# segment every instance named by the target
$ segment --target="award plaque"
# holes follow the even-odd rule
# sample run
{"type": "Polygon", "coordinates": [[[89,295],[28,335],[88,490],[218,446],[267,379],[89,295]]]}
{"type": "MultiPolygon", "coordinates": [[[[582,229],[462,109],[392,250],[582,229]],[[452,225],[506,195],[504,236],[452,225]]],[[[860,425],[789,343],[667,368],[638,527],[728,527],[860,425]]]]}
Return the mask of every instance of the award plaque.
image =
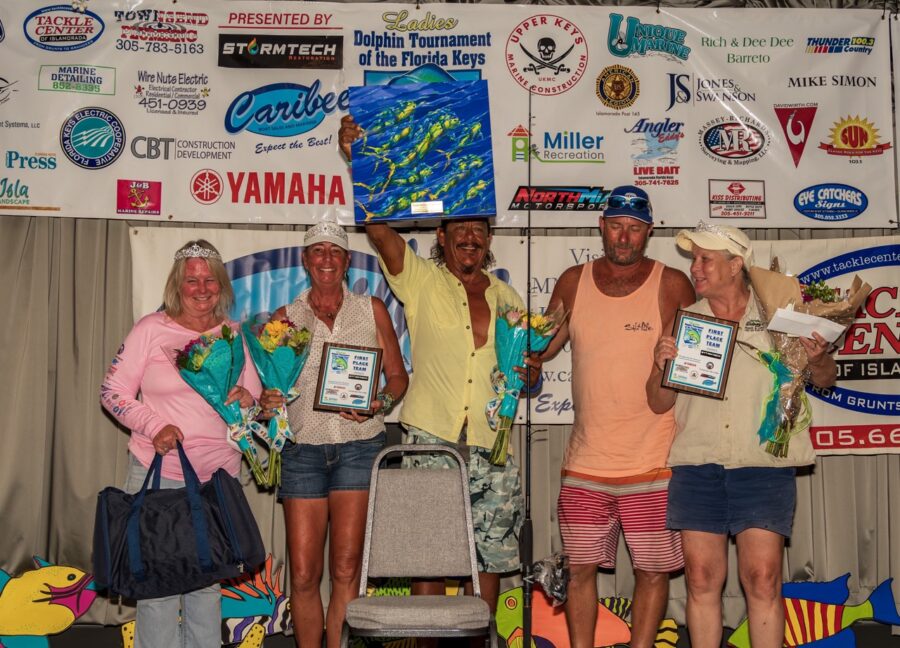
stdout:
{"type": "Polygon", "coordinates": [[[382,349],[361,346],[324,343],[317,383],[315,402],[312,409],[338,412],[345,411],[370,412],[380,379],[382,355],[382,349]]]}
{"type": "Polygon", "coordinates": [[[727,381],[736,341],[738,323],[733,321],[681,310],[677,310],[673,333],[675,338],[678,355],[675,359],[668,360],[664,368],[662,386],[689,393],[719,399],[724,398],[727,381]]]}

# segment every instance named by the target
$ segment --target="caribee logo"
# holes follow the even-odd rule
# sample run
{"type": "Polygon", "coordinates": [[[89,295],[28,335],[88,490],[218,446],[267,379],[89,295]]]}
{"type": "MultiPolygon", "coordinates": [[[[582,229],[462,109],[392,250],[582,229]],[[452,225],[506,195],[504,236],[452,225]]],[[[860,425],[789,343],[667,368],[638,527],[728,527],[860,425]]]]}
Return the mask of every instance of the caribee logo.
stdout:
{"type": "Polygon", "coordinates": [[[317,78],[311,86],[289,83],[276,83],[243,92],[234,99],[227,109],[224,122],[227,132],[235,134],[245,129],[253,133],[274,137],[289,137],[307,132],[318,126],[327,115],[337,110],[346,111],[349,106],[349,90],[344,90],[338,95],[330,92],[320,96],[321,83],[317,78]]]}

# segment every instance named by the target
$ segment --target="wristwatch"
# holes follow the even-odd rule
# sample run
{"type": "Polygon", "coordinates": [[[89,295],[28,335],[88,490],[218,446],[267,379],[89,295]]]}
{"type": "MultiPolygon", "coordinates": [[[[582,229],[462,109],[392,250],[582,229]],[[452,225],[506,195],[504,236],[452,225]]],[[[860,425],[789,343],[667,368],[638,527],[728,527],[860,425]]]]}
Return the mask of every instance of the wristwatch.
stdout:
{"type": "Polygon", "coordinates": [[[385,413],[389,411],[394,403],[394,399],[393,395],[388,392],[380,392],[376,394],[376,400],[380,401],[381,405],[377,413],[385,413]]]}

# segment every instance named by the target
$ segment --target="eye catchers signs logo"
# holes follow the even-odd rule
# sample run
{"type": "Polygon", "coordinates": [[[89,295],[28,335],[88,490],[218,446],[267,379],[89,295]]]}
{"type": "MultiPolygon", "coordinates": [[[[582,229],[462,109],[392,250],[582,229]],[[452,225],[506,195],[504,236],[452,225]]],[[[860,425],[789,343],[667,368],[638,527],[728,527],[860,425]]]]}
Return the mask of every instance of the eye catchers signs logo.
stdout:
{"type": "Polygon", "coordinates": [[[69,65],[42,65],[39,72],[38,89],[42,91],[53,91],[103,95],[115,95],[116,89],[116,68],[79,64],[71,64],[69,65]]]}
{"type": "Polygon", "coordinates": [[[539,14],[522,21],[511,32],[506,43],[505,54],[507,65],[511,75],[518,84],[536,94],[553,95],[564,93],[576,85],[587,69],[588,51],[585,37],[577,26],[564,18],[548,14],[539,14]]]}
{"type": "Polygon", "coordinates": [[[875,37],[861,36],[855,36],[851,37],[811,37],[807,38],[806,54],[843,54],[854,53],[870,55],[875,45],[875,37]]]}
{"type": "Polygon", "coordinates": [[[106,109],[98,107],[87,107],[75,112],[63,122],[60,132],[60,145],[67,158],[79,167],[93,170],[107,167],[117,159],[124,149],[126,139],[124,127],[116,115],[106,109]]]}
{"type": "Polygon", "coordinates": [[[199,55],[204,53],[203,43],[198,43],[199,29],[206,27],[210,21],[206,13],[149,9],[140,9],[130,11],[114,11],[115,20],[121,25],[121,31],[115,46],[116,50],[152,54],[199,55]]]}
{"type": "Polygon", "coordinates": [[[628,17],[625,21],[624,34],[622,28],[623,18],[622,14],[612,13],[610,17],[609,29],[607,42],[610,53],[617,57],[642,56],[652,53],[658,53],[674,60],[687,61],[692,49],[685,45],[686,31],[661,25],[641,23],[637,17],[628,17]]]}
{"type": "Polygon", "coordinates": [[[157,181],[117,179],[117,213],[129,215],[161,215],[161,199],[162,183],[157,181]]]}
{"type": "Polygon", "coordinates": [[[708,121],[699,131],[699,141],[701,149],[710,158],[725,165],[744,165],[757,161],[765,155],[770,144],[771,136],[767,126],[758,120],[750,116],[737,117],[729,115],[708,121]]]}
{"type": "MultiPolygon", "coordinates": [[[[336,175],[328,176],[324,174],[297,172],[267,172],[245,171],[237,172],[227,171],[227,180],[230,202],[234,204],[279,204],[346,205],[346,201],[342,177],[336,175]]],[[[226,190],[221,176],[213,169],[202,169],[193,176],[190,183],[190,191],[196,201],[206,205],[216,203],[226,190]]]]}
{"type": "Polygon", "coordinates": [[[180,116],[197,116],[207,108],[210,91],[208,74],[202,73],[192,73],[182,72],[174,73],[160,71],[156,72],[140,69],[137,72],[137,83],[134,87],[133,99],[149,114],[175,115],[180,116]]]}
{"type": "Polygon", "coordinates": [[[34,46],[47,51],[64,52],[78,50],[91,46],[102,36],[105,26],[100,16],[84,8],[79,10],[73,9],[73,5],[58,4],[48,6],[35,10],[25,18],[23,25],[25,37],[34,46]]]}
{"type": "Polygon", "coordinates": [[[629,128],[624,129],[625,133],[630,133],[634,136],[631,142],[632,149],[637,151],[632,154],[634,182],[636,186],[653,185],[677,186],[679,182],[680,166],[676,164],[679,141],[684,138],[684,122],[677,122],[667,118],[662,121],[654,122],[646,118],[642,118],[629,128]]]}
{"type": "Polygon", "coordinates": [[[729,180],[709,179],[709,195],[710,217],[728,219],[745,218],[766,219],[765,204],[765,182],[758,180],[729,180]]]}
{"type": "Polygon", "coordinates": [[[605,163],[604,153],[600,150],[604,137],[600,135],[583,133],[576,131],[566,131],[544,132],[542,141],[543,149],[539,148],[537,144],[531,142],[532,134],[521,124],[507,134],[511,139],[512,158],[513,162],[533,159],[541,163],[553,164],[564,163],[591,163],[600,164],[605,163]]]}
{"type": "Polygon", "coordinates": [[[862,158],[882,154],[892,146],[890,142],[880,143],[880,131],[867,118],[853,117],[849,116],[836,122],[830,132],[831,143],[821,142],[818,147],[830,155],[844,156],[849,158],[850,163],[862,163],[862,158]]]}
{"type": "Polygon", "coordinates": [[[327,69],[341,69],[343,65],[343,36],[240,34],[229,35],[219,34],[218,67],[237,68],[327,69]]]}
{"type": "MultiPolygon", "coordinates": [[[[856,250],[827,259],[798,275],[798,281],[807,285],[821,280],[837,286],[834,279],[846,275],[845,285],[849,285],[851,276],[858,275],[874,287],[859,310],[857,319],[850,325],[835,356],[838,370],[838,385],[827,389],[807,387],[808,393],[835,407],[876,417],[872,419],[858,418],[847,423],[864,422],[862,425],[840,425],[841,436],[848,438],[834,444],[838,431],[814,426],[811,432],[815,446],[833,450],[837,445],[859,449],[884,444],[886,435],[876,438],[875,432],[896,429],[900,415],[900,396],[895,386],[900,373],[900,305],[898,301],[897,268],[900,264],[900,245],[890,244],[856,250]],[[849,381],[855,388],[842,386],[849,381]],[[879,268],[895,268],[893,271],[879,268]]],[[[887,434],[893,438],[893,447],[900,445],[896,435],[887,434]]]]}
{"type": "Polygon", "coordinates": [[[807,217],[817,221],[828,222],[836,222],[849,220],[858,216],[864,212],[868,206],[868,198],[861,190],[849,185],[834,183],[827,183],[810,186],[798,192],[793,201],[793,205],[798,212],[807,217]]]}
{"type": "Polygon", "coordinates": [[[346,111],[349,106],[349,91],[345,89],[338,95],[330,92],[320,96],[321,83],[318,79],[310,86],[291,83],[276,83],[243,92],[234,99],[226,111],[225,120],[226,131],[233,134],[246,130],[255,134],[273,137],[289,137],[307,132],[315,128],[330,114],[337,110],[346,111]]]}
{"type": "Polygon", "coordinates": [[[509,206],[509,210],[572,211],[602,211],[611,192],[602,186],[594,187],[564,186],[523,186],[519,185],[509,206]]]}
{"type": "Polygon", "coordinates": [[[817,104],[813,103],[805,104],[787,104],[777,105],[773,107],[786,139],[795,167],[798,167],[805,148],[817,109],[817,104]]]}
{"type": "Polygon", "coordinates": [[[635,103],[640,94],[640,83],[639,79],[632,69],[621,65],[612,65],[603,69],[596,79],[595,88],[596,94],[604,106],[611,108],[614,112],[597,111],[596,115],[625,115],[630,113],[620,112],[630,107],[635,103]]]}

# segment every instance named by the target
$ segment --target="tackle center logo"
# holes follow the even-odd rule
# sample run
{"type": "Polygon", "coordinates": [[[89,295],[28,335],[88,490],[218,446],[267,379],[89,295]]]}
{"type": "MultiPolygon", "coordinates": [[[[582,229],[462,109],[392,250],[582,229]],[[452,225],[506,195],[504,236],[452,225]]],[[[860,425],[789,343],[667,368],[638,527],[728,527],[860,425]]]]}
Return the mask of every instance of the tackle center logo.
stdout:
{"type": "Polygon", "coordinates": [[[707,156],[716,161],[728,165],[744,165],[757,161],[766,154],[771,140],[771,135],[766,125],[750,116],[737,117],[729,115],[708,121],[699,131],[699,139],[700,147],[707,156]]]}
{"type": "Polygon", "coordinates": [[[97,41],[103,33],[105,26],[103,21],[97,14],[84,8],[75,10],[72,5],[58,4],[37,9],[26,17],[23,24],[25,37],[34,46],[48,51],[65,52],[72,51],[88,47],[97,41]]]}
{"type": "Polygon", "coordinates": [[[148,9],[129,11],[113,11],[116,22],[121,24],[120,40],[128,40],[174,44],[195,43],[199,38],[198,29],[209,24],[208,14],[179,11],[148,9]]]}
{"type": "MultiPolygon", "coordinates": [[[[603,69],[596,79],[595,90],[598,97],[603,105],[616,111],[621,111],[632,106],[640,94],[640,82],[634,71],[623,65],[612,65],[603,69]]],[[[616,113],[605,113],[601,111],[597,115],[608,114],[618,114],[616,113]]]]}
{"type": "Polygon", "coordinates": [[[629,128],[623,130],[634,135],[631,143],[632,149],[636,151],[632,155],[634,177],[636,186],[651,185],[664,185],[677,186],[679,182],[680,166],[676,164],[678,145],[684,137],[684,122],[677,122],[667,118],[662,121],[654,122],[646,118],[642,118],[629,128]]]}
{"type": "Polygon", "coordinates": [[[506,44],[505,54],[508,70],[518,84],[536,94],[547,95],[561,94],[572,88],[582,77],[587,67],[588,53],[585,37],[577,26],[565,19],[554,15],[540,14],[522,21],[512,30],[506,44]]]}
{"type": "Polygon", "coordinates": [[[875,37],[861,36],[856,36],[852,37],[807,37],[806,53],[811,54],[835,54],[858,53],[870,55],[875,45],[875,37]]]}
{"type": "Polygon", "coordinates": [[[661,25],[641,23],[637,17],[628,17],[625,21],[625,30],[622,34],[623,15],[614,13],[610,15],[610,22],[607,42],[610,53],[617,57],[642,56],[653,53],[658,53],[674,60],[687,61],[692,49],[685,45],[686,31],[661,25]]]}
{"type": "Polygon", "coordinates": [[[522,161],[526,162],[530,159],[549,164],[560,163],[590,163],[601,164],[606,162],[604,154],[600,149],[604,137],[600,135],[587,134],[576,131],[543,132],[543,149],[539,148],[537,143],[532,143],[532,134],[521,124],[507,134],[511,139],[511,152],[513,162],[522,161]]]}
{"type": "Polygon", "coordinates": [[[873,123],[864,118],[857,116],[853,117],[849,116],[836,122],[830,132],[831,138],[831,143],[821,142],[818,148],[831,155],[845,156],[850,158],[850,163],[858,163],[863,161],[851,159],[857,157],[861,158],[882,154],[892,146],[890,142],[880,143],[880,133],[873,123]]]}
{"type": "Polygon", "coordinates": [[[182,72],[174,73],[161,71],[155,72],[138,69],[137,74],[137,83],[134,87],[133,99],[149,114],[182,115],[197,115],[208,107],[208,98],[211,92],[208,75],[204,73],[190,73],[182,72]]]}
{"type": "Polygon", "coordinates": [[[574,211],[602,211],[611,192],[603,187],[571,186],[527,186],[519,185],[509,206],[509,210],[574,211]]]}
{"type": "Polygon", "coordinates": [[[868,205],[868,198],[861,190],[849,185],[834,183],[828,183],[810,186],[798,192],[793,201],[794,208],[803,215],[816,221],[829,222],[836,222],[848,220],[857,217],[865,211],[868,205]]]}
{"type": "Polygon", "coordinates": [[[126,138],[124,127],[117,116],[104,108],[96,107],[87,107],[75,112],[63,122],[60,132],[60,145],[67,158],[79,167],[92,170],[106,167],[112,164],[124,150],[126,138]]]}
{"type": "MultiPolygon", "coordinates": [[[[346,205],[342,176],[296,172],[269,172],[243,171],[239,172],[227,171],[227,186],[232,204],[285,204],[346,205]]],[[[202,169],[193,176],[190,182],[190,191],[196,201],[205,205],[215,204],[226,190],[222,177],[213,169],[202,169]]]]}
{"type": "Polygon", "coordinates": [[[226,131],[234,135],[244,130],[260,135],[274,137],[289,137],[307,132],[317,127],[327,116],[336,110],[347,111],[349,106],[349,91],[345,89],[338,94],[330,92],[320,96],[321,81],[317,79],[309,86],[291,83],[274,83],[243,92],[229,104],[224,120],[226,131]]]}
{"type": "Polygon", "coordinates": [[[765,182],[758,180],[733,180],[712,179],[708,180],[710,218],[744,218],[765,219],[765,182]]]}
{"type": "Polygon", "coordinates": [[[341,69],[343,64],[343,36],[242,34],[219,34],[218,67],[237,68],[326,69],[341,69]]]}
{"type": "Polygon", "coordinates": [[[116,91],[116,68],[78,64],[71,64],[69,65],[42,65],[39,72],[38,89],[42,91],[54,91],[104,95],[114,95],[116,91]]]}
{"type": "Polygon", "coordinates": [[[817,104],[813,103],[805,104],[790,104],[774,105],[773,107],[786,139],[795,167],[798,167],[805,148],[817,109],[817,104]]]}
{"type": "Polygon", "coordinates": [[[19,81],[10,81],[0,76],[0,105],[4,104],[12,98],[12,94],[18,92],[18,88],[14,87],[19,81]]]}
{"type": "Polygon", "coordinates": [[[117,213],[132,215],[161,215],[161,196],[162,182],[154,181],[117,179],[117,213]]]}

